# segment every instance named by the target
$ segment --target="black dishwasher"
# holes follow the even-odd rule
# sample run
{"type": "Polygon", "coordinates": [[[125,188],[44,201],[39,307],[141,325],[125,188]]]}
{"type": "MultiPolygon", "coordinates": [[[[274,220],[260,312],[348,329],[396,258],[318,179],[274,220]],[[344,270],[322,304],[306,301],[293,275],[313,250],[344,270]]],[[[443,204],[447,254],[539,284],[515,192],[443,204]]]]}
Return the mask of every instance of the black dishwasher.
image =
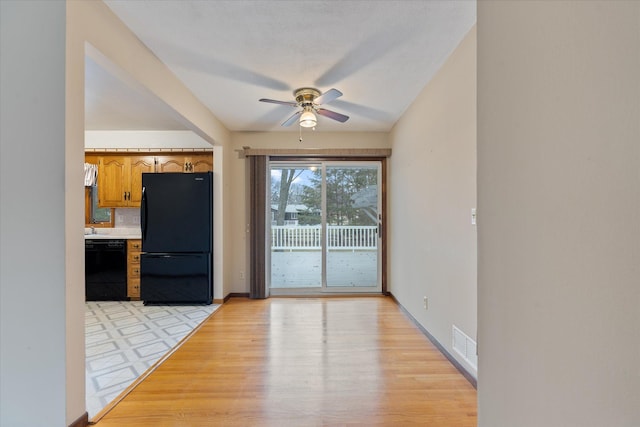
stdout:
{"type": "Polygon", "coordinates": [[[127,300],[126,267],[126,241],[121,239],[87,239],[85,242],[85,291],[86,301],[120,301],[127,300]]]}

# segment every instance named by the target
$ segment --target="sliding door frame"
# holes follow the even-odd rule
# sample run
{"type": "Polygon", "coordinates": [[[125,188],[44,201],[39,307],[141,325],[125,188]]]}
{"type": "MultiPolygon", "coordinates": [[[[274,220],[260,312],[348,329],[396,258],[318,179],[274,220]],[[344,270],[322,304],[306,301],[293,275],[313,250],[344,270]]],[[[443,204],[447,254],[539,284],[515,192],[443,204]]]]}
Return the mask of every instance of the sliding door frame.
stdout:
{"type": "MultiPolygon", "coordinates": [[[[271,163],[298,163],[302,164],[317,163],[325,163],[332,166],[343,164],[352,166],[359,162],[372,164],[379,162],[380,166],[379,171],[380,175],[378,180],[380,187],[379,194],[381,199],[379,203],[379,224],[378,228],[380,248],[378,252],[379,261],[377,265],[380,287],[374,291],[361,291],[345,288],[327,290],[325,281],[326,275],[326,254],[324,249],[322,254],[323,264],[323,286],[319,293],[317,288],[293,288],[296,294],[311,294],[315,295],[322,294],[357,294],[361,295],[372,294],[380,294],[389,295],[387,288],[387,222],[386,218],[387,208],[386,182],[387,174],[387,164],[386,157],[330,156],[311,157],[307,156],[270,156],[267,161],[266,174],[266,179],[270,182],[271,163]]],[[[270,264],[270,228],[265,223],[267,244],[263,256],[266,264],[270,264]]],[[[283,294],[292,295],[290,290],[282,291],[278,288],[268,289],[265,293],[273,295],[283,294]]],[[[270,287],[270,277],[264,277],[265,286],[270,287]]],[[[270,275],[268,267],[265,273],[270,275]]],[[[323,217],[323,225],[327,219],[323,217]]],[[[323,226],[324,231],[327,226],[323,226]]],[[[323,196],[323,205],[325,199],[323,196]]]]}

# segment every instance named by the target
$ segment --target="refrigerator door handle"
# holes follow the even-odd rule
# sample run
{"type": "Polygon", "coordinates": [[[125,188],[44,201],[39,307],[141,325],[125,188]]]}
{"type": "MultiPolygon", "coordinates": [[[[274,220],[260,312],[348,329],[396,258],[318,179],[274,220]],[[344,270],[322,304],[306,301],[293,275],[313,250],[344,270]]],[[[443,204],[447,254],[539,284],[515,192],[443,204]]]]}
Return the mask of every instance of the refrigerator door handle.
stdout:
{"type": "Polygon", "coordinates": [[[146,194],[145,187],[142,187],[141,206],[141,212],[140,210],[141,218],[141,230],[142,236],[141,236],[143,241],[145,240],[147,225],[147,199],[146,194]]]}

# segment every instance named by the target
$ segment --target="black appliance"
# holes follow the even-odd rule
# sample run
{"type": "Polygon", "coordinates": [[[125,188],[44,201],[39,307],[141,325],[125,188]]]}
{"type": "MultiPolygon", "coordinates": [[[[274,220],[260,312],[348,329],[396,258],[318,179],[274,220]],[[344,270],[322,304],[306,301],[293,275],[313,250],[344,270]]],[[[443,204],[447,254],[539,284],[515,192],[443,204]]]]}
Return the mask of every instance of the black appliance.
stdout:
{"type": "Polygon", "coordinates": [[[198,303],[211,304],[213,299],[212,260],[213,241],[212,236],[212,189],[213,175],[210,171],[203,173],[142,173],[141,225],[142,231],[142,249],[140,271],[140,296],[145,305],[151,303],[198,303]]]}
{"type": "Polygon", "coordinates": [[[88,301],[122,301],[127,300],[126,267],[126,244],[125,240],[117,239],[87,239],[85,242],[85,299],[88,301]]]}

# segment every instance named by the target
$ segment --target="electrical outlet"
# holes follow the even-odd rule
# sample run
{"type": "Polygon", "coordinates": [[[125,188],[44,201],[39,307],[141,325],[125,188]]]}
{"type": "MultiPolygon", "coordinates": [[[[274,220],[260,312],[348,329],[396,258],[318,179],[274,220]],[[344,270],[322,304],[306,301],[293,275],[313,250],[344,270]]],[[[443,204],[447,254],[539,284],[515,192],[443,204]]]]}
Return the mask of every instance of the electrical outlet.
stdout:
{"type": "Polygon", "coordinates": [[[244,280],[245,279],[245,275],[244,271],[240,271],[239,274],[241,280],[244,280]]]}
{"type": "Polygon", "coordinates": [[[427,296],[425,296],[423,297],[423,301],[424,309],[427,310],[428,310],[428,300],[427,296]]]}

